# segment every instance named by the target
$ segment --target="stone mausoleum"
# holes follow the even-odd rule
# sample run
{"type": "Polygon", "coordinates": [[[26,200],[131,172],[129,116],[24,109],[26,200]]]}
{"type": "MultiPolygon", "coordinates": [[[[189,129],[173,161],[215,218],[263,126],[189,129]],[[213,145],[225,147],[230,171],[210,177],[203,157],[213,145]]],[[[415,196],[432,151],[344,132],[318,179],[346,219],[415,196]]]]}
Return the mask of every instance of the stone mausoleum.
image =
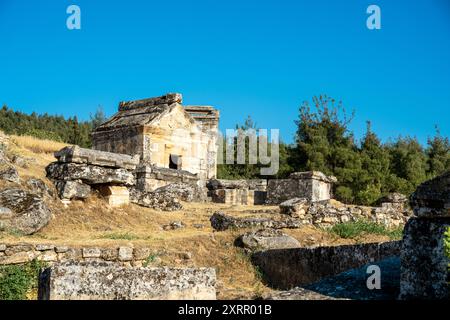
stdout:
{"type": "MultiPolygon", "coordinates": [[[[151,170],[150,166],[160,168],[174,169],[191,173],[197,176],[202,181],[216,177],[217,141],[219,111],[210,106],[182,106],[182,95],[178,93],[172,93],[159,97],[119,103],[119,111],[92,133],[93,149],[121,154],[140,155],[141,164],[149,167],[138,170],[144,176],[150,176],[151,170]]],[[[153,186],[148,186],[148,190],[162,186],[162,182],[153,186]]]]}

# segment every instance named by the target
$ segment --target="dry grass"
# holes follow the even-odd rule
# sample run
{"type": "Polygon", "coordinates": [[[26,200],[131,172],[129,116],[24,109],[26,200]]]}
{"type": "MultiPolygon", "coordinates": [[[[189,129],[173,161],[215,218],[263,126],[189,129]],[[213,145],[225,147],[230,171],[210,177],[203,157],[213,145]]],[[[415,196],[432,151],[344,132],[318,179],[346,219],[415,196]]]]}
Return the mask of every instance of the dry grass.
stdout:
{"type": "Polygon", "coordinates": [[[68,145],[68,144],[63,143],[50,140],[43,140],[30,136],[20,136],[12,135],[10,140],[18,146],[29,150],[35,153],[45,153],[49,154],[59,150],[68,145]]]}

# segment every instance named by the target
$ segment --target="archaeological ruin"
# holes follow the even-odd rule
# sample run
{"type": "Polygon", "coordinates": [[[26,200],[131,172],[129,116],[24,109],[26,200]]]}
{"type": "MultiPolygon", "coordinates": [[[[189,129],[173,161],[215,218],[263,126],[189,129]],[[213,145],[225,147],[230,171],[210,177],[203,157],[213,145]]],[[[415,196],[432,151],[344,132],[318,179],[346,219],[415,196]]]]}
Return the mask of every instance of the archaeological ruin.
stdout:
{"type": "MultiPolygon", "coordinates": [[[[218,128],[219,112],[210,106],[182,106],[182,94],[174,93],[160,97],[120,103],[118,112],[94,131],[92,135],[93,149],[104,151],[132,155],[139,155],[142,165],[188,171],[197,175],[200,180],[210,179],[216,177],[216,164],[217,158],[216,143],[218,128]]],[[[158,182],[149,178],[147,188],[150,190],[162,186],[162,179],[158,182]]]]}
{"type": "MultiPolygon", "coordinates": [[[[445,255],[444,234],[450,227],[450,172],[423,183],[410,198],[398,193],[387,194],[372,207],[342,203],[334,199],[333,192],[338,182],[336,178],[317,171],[291,173],[286,179],[223,180],[217,178],[217,156],[219,111],[209,106],[183,106],[181,94],[173,93],[159,97],[120,103],[118,112],[94,131],[92,150],[70,145],[54,153],[55,161],[45,166],[45,174],[50,183],[34,178],[23,179],[9,160],[0,153],[0,160],[8,165],[0,173],[0,179],[9,187],[0,191],[0,229],[10,229],[24,235],[31,235],[45,228],[52,218],[52,206],[45,203],[61,200],[60,208],[70,208],[71,203],[83,206],[95,195],[101,204],[115,214],[131,204],[167,212],[181,211],[187,202],[215,204],[206,211],[210,226],[197,222],[195,228],[208,228],[212,242],[215,234],[232,230],[234,241],[228,245],[238,247],[261,273],[266,286],[280,291],[267,299],[341,298],[339,294],[311,291],[310,287],[346,272],[361,279],[361,270],[354,271],[370,264],[385,264],[394,275],[389,275],[394,288],[386,296],[402,299],[449,299],[449,257],[445,255]],[[314,237],[307,246],[289,232],[304,227],[329,232],[335,225],[360,221],[372,222],[390,230],[404,227],[403,240],[367,243],[343,245],[324,245],[314,237]]],[[[214,268],[196,268],[147,267],[153,255],[151,248],[123,244],[107,247],[86,245],[72,246],[43,243],[0,244],[0,266],[24,264],[34,260],[46,262],[47,268],[40,276],[39,299],[216,299],[216,274],[214,268]],[[124,280],[131,286],[119,286],[124,280]]],[[[186,225],[183,217],[160,226],[161,231],[182,230],[186,225]]],[[[190,254],[180,253],[179,261],[191,260],[190,254]]],[[[150,210],[146,221],[154,220],[155,212],[150,210]]]]}

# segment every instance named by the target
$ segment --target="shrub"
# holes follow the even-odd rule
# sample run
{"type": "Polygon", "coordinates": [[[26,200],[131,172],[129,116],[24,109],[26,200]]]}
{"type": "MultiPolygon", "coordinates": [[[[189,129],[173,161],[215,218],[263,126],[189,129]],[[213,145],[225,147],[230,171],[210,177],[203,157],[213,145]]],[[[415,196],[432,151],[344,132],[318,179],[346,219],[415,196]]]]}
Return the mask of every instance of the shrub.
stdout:
{"type": "Polygon", "coordinates": [[[347,239],[353,239],[358,237],[364,234],[372,234],[383,235],[387,236],[392,239],[400,239],[402,235],[403,228],[388,229],[383,225],[368,221],[364,220],[360,220],[356,221],[337,224],[333,226],[329,231],[339,236],[339,237],[347,239]]]}
{"type": "Polygon", "coordinates": [[[445,253],[448,258],[450,258],[450,226],[445,233],[444,235],[445,235],[444,239],[445,253]]]}
{"type": "Polygon", "coordinates": [[[32,262],[22,265],[9,265],[0,267],[0,300],[23,300],[27,299],[27,294],[32,290],[36,290],[38,285],[38,280],[40,269],[46,266],[42,263],[34,259],[32,262]]]}

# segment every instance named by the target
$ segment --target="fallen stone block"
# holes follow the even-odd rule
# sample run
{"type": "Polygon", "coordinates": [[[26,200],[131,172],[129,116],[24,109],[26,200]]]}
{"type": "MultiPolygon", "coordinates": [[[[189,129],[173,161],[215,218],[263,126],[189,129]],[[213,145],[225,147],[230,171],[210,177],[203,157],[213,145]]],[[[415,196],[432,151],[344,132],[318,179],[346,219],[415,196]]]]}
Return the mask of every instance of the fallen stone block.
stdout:
{"type": "Polygon", "coordinates": [[[260,250],[277,249],[292,248],[301,247],[299,241],[292,237],[284,233],[280,230],[272,229],[262,229],[260,230],[246,233],[236,239],[235,245],[251,250],[260,250]]]}
{"type": "Polygon", "coordinates": [[[308,209],[310,203],[307,199],[303,198],[294,198],[292,199],[291,199],[281,203],[279,207],[280,207],[280,213],[283,214],[294,217],[304,217],[308,209]]]}
{"type": "Polygon", "coordinates": [[[215,230],[222,231],[235,228],[237,229],[242,228],[271,228],[275,229],[292,228],[299,228],[303,225],[299,220],[291,218],[285,218],[278,220],[267,218],[238,218],[232,217],[221,212],[215,212],[210,219],[211,225],[215,230]]]}
{"type": "Polygon", "coordinates": [[[15,183],[19,183],[20,181],[20,179],[17,170],[13,167],[6,167],[8,168],[1,169],[0,172],[0,179],[15,183]]]}
{"type": "Polygon", "coordinates": [[[158,268],[122,267],[115,263],[101,262],[80,263],[72,262],[57,264],[43,271],[40,276],[38,296],[40,300],[191,300],[216,299],[216,292],[215,288],[216,278],[215,270],[211,268],[158,268]]]}
{"type": "Polygon", "coordinates": [[[91,188],[89,185],[76,181],[57,181],[55,184],[58,194],[59,198],[62,199],[72,200],[73,199],[84,199],[88,198],[91,192],[91,188]]]}
{"type": "Polygon", "coordinates": [[[55,153],[54,155],[58,160],[58,162],[67,163],[73,163],[94,165],[103,167],[122,168],[129,170],[134,170],[139,163],[139,156],[137,155],[133,156],[122,154],[108,152],[90,149],[82,148],[78,146],[68,146],[55,153]]]}
{"type": "Polygon", "coordinates": [[[136,189],[132,189],[130,195],[130,201],[141,206],[148,207],[156,210],[167,211],[174,211],[181,210],[183,207],[179,200],[172,195],[164,192],[142,192],[136,189]]]}
{"type": "Polygon", "coordinates": [[[37,195],[21,189],[7,189],[0,192],[0,206],[10,210],[7,212],[0,213],[0,228],[9,229],[17,231],[27,235],[35,233],[46,225],[47,225],[51,217],[51,212],[44,202],[42,198],[37,195]]]}
{"type": "Polygon", "coordinates": [[[42,197],[48,197],[53,198],[54,196],[54,191],[45,184],[45,182],[40,179],[33,178],[29,178],[26,183],[31,190],[35,193],[42,197]]]}

